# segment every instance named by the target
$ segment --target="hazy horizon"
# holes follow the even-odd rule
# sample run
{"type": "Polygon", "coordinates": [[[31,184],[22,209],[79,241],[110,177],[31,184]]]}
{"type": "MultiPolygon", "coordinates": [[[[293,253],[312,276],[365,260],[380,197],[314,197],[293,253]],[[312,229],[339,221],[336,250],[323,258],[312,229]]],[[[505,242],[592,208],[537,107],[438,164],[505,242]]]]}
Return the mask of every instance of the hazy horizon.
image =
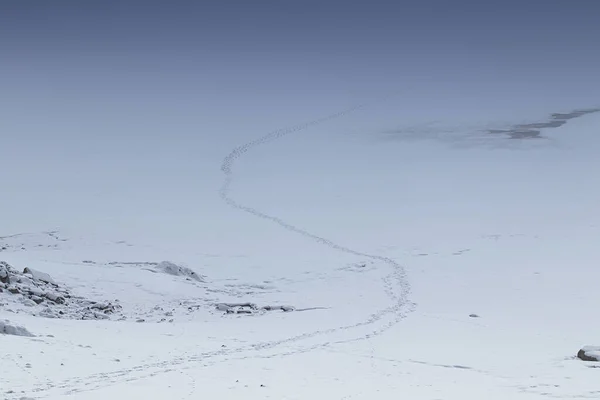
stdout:
{"type": "Polygon", "coordinates": [[[543,121],[551,113],[598,106],[600,55],[596,50],[600,29],[596,20],[600,6],[590,0],[573,5],[562,2],[476,2],[472,1],[380,2],[129,2],[21,1],[0,3],[2,101],[0,120],[3,142],[0,154],[4,163],[20,170],[19,177],[10,173],[5,182],[4,208],[24,226],[55,226],[84,215],[94,207],[107,218],[126,219],[138,212],[141,218],[190,212],[157,198],[156,187],[178,192],[192,206],[216,202],[217,181],[202,186],[232,148],[274,129],[301,123],[392,92],[399,95],[361,112],[360,117],[343,119],[319,128],[325,136],[342,130],[376,139],[381,133],[434,122],[440,126],[498,128],[513,124],[543,121]],[[127,212],[121,208],[137,196],[139,203],[127,212]],[[31,210],[24,214],[17,205],[29,204],[31,210]],[[53,213],[41,209],[49,206],[53,213]]]}

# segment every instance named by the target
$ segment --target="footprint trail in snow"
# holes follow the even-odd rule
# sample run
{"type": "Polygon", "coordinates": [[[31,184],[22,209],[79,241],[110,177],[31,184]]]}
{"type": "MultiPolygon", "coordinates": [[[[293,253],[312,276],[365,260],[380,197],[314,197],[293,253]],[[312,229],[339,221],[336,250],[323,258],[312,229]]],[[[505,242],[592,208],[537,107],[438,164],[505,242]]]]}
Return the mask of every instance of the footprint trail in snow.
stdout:
{"type": "Polygon", "coordinates": [[[372,104],[387,99],[387,97],[371,103],[364,103],[339,112],[294,126],[274,131],[235,148],[224,158],[221,169],[226,177],[219,191],[220,198],[231,207],[278,225],[287,230],[329,247],[334,250],[374,261],[388,266],[392,271],[384,279],[384,289],[390,300],[390,305],[371,314],[369,318],[356,324],[305,334],[285,340],[285,343],[324,334],[329,334],[337,331],[372,325],[371,333],[357,337],[353,340],[365,339],[383,333],[393,326],[406,316],[406,314],[414,309],[414,305],[407,300],[410,289],[404,268],[398,263],[390,258],[374,254],[365,253],[339,244],[313,233],[306,229],[294,225],[279,217],[267,214],[257,209],[244,205],[230,196],[230,190],[234,180],[234,170],[235,162],[248,153],[252,149],[332,120],[338,119],[372,104]],[[391,320],[379,326],[374,325],[390,315],[391,320]]]}

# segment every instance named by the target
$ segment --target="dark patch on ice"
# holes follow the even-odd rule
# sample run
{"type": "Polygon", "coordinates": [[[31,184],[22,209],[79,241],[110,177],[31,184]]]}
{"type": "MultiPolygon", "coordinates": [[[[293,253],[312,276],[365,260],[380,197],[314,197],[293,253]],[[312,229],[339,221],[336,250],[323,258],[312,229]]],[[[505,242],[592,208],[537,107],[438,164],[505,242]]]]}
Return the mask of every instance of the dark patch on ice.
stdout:
{"type": "Polygon", "coordinates": [[[576,110],[566,113],[554,113],[550,115],[546,121],[523,124],[519,124],[507,129],[494,129],[488,130],[488,134],[501,134],[506,135],[511,139],[537,139],[542,138],[541,133],[542,129],[558,128],[566,124],[570,120],[589,114],[600,112],[600,108],[596,108],[592,109],[586,109],[576,110]]]}

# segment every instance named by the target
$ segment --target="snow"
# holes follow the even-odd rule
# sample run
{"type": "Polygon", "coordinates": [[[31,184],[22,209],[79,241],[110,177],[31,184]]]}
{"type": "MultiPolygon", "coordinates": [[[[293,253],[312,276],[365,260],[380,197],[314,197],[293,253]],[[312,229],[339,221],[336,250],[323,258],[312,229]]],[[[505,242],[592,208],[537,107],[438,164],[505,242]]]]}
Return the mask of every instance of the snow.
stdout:
{"type": "MultiPolygon", "coordinates": [[[[600,319],[593,317],[600,300],[597,247],[600,237],[600,192],[597,188],[600,113],[586,113],[559,124],[551,121],[578,110],[549,110],[548,118],[463,128],[452,124],[388,129],[368,128],[377,119],[366,110],[349,110],[264,136],[250,135],[222,154],[206,142],[197,198],[186,192],[180,198],[192,200],[142,218],[137,198],[127,202],[127,187],[123,188],[121,221],[90,216],[88,225],[64,206],[55,225],[0,232],[0,322],[3,332],[32,332],[37,336],[0,336],[0,390],[6,399],[194,398],[237,399],[480,399],[596,398],[600,393],[597,367],[575,357],[582,343],[599,343],[600,319]],[[516,133],[524,128],[540,131],[536,139],[516,133]],[[385,132],[385,139],[364,132],[385,132]]],[[[19,206],[16,200],[2,209],[19,206]]],[[[583,348],[594,355],[597,347],[583,348]]]]}

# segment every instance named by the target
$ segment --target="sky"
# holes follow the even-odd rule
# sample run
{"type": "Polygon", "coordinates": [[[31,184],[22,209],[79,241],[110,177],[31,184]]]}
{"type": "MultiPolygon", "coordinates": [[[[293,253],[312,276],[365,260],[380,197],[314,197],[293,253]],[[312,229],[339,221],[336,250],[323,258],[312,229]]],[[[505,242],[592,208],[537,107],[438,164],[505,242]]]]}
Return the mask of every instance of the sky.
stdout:
{"type": "MultiPolygon", "coordinates": [[[[519,103],[515,96],[553,103],[548,97],[559,97],[582,104],[593,101],[600,61],[596,48],[600,32],[596,18],[600,5],[591,0],[574,3],[535,0],[526,2],[435,1],[389,2],[245,1],[207,2],[57,1],[49,3],[30,1],[7,1],[0,4],[0,27],[3,87],[6,113],[20,115],[27,104],[55,115],[70,112],[88,114],[128,112],[142,114],[158,110],[172,117],[209,116],[231,104],[268,101],[269,97],[280,96],[280,108],[305,104],[306,100],[335,95],[356,101],[388,91],[411,90],[411,95],[436,103],[435,97],[474,104],[495,98],[519,103]]],[[[254,113],[251,107],[245,107],[244,118],[254,113]]]]}
{"type": "Polygon", "coordinates": [[[434,121],[461,123],[497,120],[521,122],[555,112],[598,106],[600,54],[597,50],[600,28],[597,22],[600,6],[596,1],[441,1],[384,2],[292,1],[161,2],[105,1],[5,1],[0,4],[0,130],[3,142],[0,153],[6,172],[3,206],[23,226],[56,225],[67,215],[89,215],[91,206],[111,221],[125,218],[125,214],[160,209],[166,214],[197,204],[213,204],[220,161],[233,147],[271,130],[309,120],[382,95],[398,92],[402,95],[360,121],[365,135],[407,124],[434,121]],[[174,190],[179,193],[175,206],[170,199],[174,190]],[[119,212],[126,199],[134,205],[119,212]]]}

